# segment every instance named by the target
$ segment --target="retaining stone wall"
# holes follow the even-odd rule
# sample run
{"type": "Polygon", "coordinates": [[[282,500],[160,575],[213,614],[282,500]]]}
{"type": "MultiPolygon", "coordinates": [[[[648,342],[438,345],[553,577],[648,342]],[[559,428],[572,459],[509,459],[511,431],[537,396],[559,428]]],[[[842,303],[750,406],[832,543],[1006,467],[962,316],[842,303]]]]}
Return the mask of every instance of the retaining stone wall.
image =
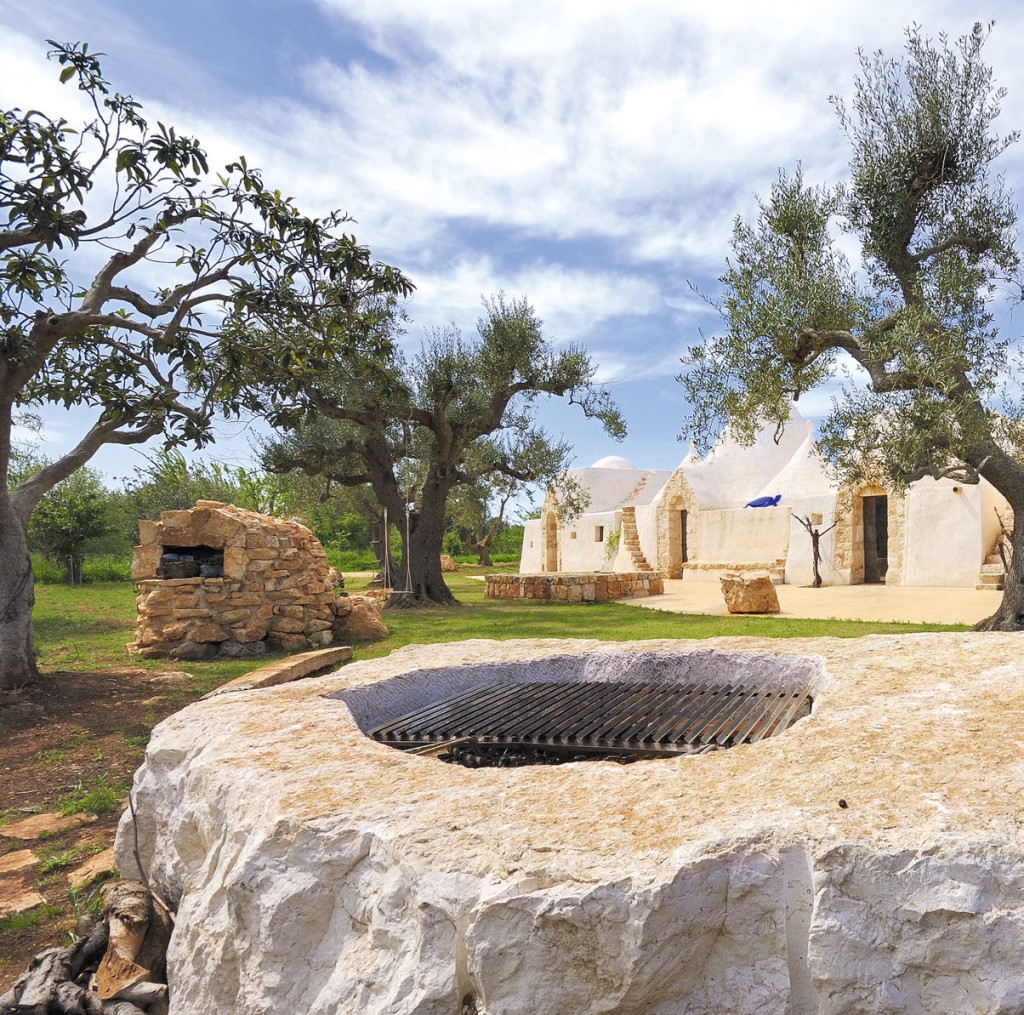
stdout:
{"type": "Polygon", "coordinates": [[[657,572],[630,572],[626,573],[572,573],[534,575],[520,574],[499,574],[486,576],[486,597],[508,599],[554,600],[572,603],[604,602],[611,599],[657,595],[665,592],[661,574],[657,572]]]}

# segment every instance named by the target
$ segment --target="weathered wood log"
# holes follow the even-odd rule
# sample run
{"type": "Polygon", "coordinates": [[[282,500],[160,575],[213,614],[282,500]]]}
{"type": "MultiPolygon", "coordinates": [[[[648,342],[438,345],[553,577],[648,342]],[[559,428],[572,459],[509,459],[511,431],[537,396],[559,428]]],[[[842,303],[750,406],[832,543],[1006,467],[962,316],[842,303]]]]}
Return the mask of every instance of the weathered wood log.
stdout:
{"type": "Polygon", "coordinates": [[[67,948],[49,948],[38,954],[32,961],[29,968],[29,974],[24,983],[14,1009],[21,1015],[48,1015],[57,985],[70,979],[70,971],[67,961],[67,948]]]}
{"type": "Polygon", "coordinates": [[[167,1011],[167,988],[163,982],[166,966],[166,951],[171,929],[171,918],[157,905],[153,904],[149,889],[137,882],[119,881],[103,886],[104,920],[79,925],[84,934],[69,946],[46,949],[33,958],[28,968],[8,991],[0,997],[0,1015],[145,1015],[144,1007],[153,1015],[167,1011]],[[93,989],[84,984],[93,966],[97,970],[92,977],[93,989]]]}
{"type": "Polygon", "coordinates": [[[130,1002],[117,1000],[119,1001],[107,1001],[103,1002],[102,1011],[104,1015],[146,1015],[145,1011],[130,1002]]]}
{"type": "Polygon", "coordinates": [[[94,962],[98,962],[108,943],[108,928],[107,923],[96,921],[85,936],[80,938],[68,949],[69,954],[67,958],[71,980],[77,980],[81,973],[94,962]]]}
{"type": "Polygon", "coordinates": [[[84,987],[72,982],[66,981],[57,985],[54,996],[52,1010],[62,1015],[102,1015],[102,1003],[96,995],[84,987]]]}

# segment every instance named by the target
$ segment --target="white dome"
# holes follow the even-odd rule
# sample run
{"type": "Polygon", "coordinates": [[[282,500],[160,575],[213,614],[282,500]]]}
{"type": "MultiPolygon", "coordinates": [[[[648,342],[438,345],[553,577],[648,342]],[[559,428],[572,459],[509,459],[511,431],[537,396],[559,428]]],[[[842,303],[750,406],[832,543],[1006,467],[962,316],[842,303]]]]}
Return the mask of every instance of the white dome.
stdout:
{"type": "Polygon", "coordinates": [[[595,462],[590,468],[603,469],[613,469],[639,471],[635,465],[626,459],[620,456],[606,456],[595,462]]]}

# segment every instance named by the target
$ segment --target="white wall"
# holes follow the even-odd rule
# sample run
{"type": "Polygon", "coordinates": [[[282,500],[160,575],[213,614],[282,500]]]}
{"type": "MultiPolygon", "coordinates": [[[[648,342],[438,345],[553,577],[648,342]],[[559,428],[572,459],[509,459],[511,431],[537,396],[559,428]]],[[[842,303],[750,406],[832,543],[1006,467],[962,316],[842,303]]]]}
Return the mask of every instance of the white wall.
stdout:
{"type": "Polygon", "coordinates": [[[571,524],[562,527],[559,532],[560,564],[560,572],[590,572],[603,570],[605,563],[606,541],[616,523],[616,511],[585,513],[571,524]],[[604,541],[596,541],[596,527],[603,527],[604,541]]]}
{"type": "Polygon", "coordinates": [[[542,542],[543,536],[541,523],[540,519],[529,519],[524,524],[524,532],[520,568],[520,574],[536,574],[542,572],[542,542]]]}
{"type": "Polygon", "coordinates": [[[979,582],[979,567],[987,550],[983,547],[982,496],[979,487],[960,484],[947,479],[937,480],[926,478],[917,482],[910,488],[907,505],[906,534],[907,549],[904,584],[912,586],[956,586],[973,588],[979,582]]]}
{"type": "Polygon", "coordinates": [[[658,546],[657,519],[658,509],[649,504],[637,507],[635,512],[637,528],[641,551],[650,566],[657,571],[658,559],[657,544],[658,546]]]}
{"type": "Polygon", "coordinates": [[[699,560],[736,562],[759,561],[771,563],[777,559],[786,557],[790,541],[790,507],[771,508],[746,508],[703,511],[699,514],[699,560]]]}
{"type": "Polygon", "coordinates": [[[982,552],[986,555],[993,550],[996,541],[1001,531],[996,509],[1006,524],[1007,523],[1009,507],[1004,497],[987,481],[983,480],[979,485],[981,500],[982,552]]]}

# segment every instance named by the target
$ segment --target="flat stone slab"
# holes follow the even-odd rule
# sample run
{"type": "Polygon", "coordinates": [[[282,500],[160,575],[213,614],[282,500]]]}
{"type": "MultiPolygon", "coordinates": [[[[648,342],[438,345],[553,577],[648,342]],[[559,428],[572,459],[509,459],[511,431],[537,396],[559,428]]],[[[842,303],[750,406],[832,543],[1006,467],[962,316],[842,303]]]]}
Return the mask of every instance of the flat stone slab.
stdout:
{"type": "Polygon", "coordinates": [[[38,892],[19,882],[13,881],[0,881],[0,917],[31,910],[42,904],[45,900],[38,892]]]}
{"type": "MultiPolygon", "coordinates": [[[[837,639],[723,639],[618,643],[571,640],[412,646],[327,676],[269,689],[260,695],[225,695],[192,705],[157,726],[135,783],[141,859],[156,889],[179,907],[169,955],[172,1012],[193,1015],[357,1011],[366,1015],[440,1015],[455,1012],[468,993],[480,1015],[535,1013],[682,1015],[755,1011],[762,1015],[833,1015],[886,1011],[953,1015],[1020,1010],[1024,883],[1021,801],[1024,778],[1024,639],[1014,634],[949,633],[837,639]],[[724,682],[736,674],[777,684],[798,677],[814,682],[815,710],[780,737],[704,755],[620,765],[608,762],[475,770],[408,755],[368,740],[363,730],[466,688],[497,679],[673,679],[689,673],[724,682]]],[[[122,875],[133,877],[131,822],[123,819],[115,851],[122,875]]]]}
{"type": "Polygon", "coordinates": [[[96,815],[83,813],[66,816],[56,813],[43,813],[0,827],[0,836],[13,839],[30,840],[55,834],[95,822],[97,819],[96,815]]]}
{"type": "Polygon", "coordinates": [[[334,646],[327,648],[293,655],[286,658],[257,668],[218,687],[204,696],[202,700],[224,694],[273,686],[301,679],[352,658],[353,651],[350,646],[334,646]]]}
{"type": "Polygon", "coordinates": [[[79,867],[67,875],[68,882],[73,889],[81,888],[102,876],[110,873],[116,869],[116,864],[113,846],[92,857],[79,867]]]}
{"type": "Polygon", "coordinates": [[[38,862],[36,855],[29,848],[8,853],[0,856],[0,875],[18,873],[28,870],[33,869],[38,862]]]}

